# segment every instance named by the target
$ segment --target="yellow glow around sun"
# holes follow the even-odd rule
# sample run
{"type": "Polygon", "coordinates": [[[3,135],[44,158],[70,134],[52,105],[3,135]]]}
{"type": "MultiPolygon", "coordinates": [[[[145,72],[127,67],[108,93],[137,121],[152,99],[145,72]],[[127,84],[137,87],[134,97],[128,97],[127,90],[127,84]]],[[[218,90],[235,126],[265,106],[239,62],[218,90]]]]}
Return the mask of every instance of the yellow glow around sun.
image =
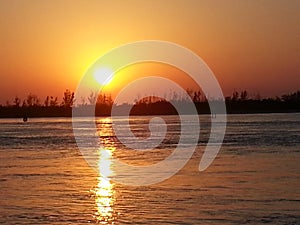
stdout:
{"type": "Polygon", "coordinates": [[[94,72],[94,74],[93,74],[96,81],[101,85],[108,85],[113,79],[113,77],[114,75],[112,70],[108,68],[97,68],[94,72]]]}

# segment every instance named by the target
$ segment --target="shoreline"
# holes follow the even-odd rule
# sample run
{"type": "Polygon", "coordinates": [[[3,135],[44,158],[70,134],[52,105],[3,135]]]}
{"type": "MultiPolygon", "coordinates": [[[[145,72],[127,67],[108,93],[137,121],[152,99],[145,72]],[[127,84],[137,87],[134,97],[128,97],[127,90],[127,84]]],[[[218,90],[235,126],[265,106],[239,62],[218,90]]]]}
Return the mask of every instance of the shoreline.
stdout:
{"type": "MultiPolygon", "coordinates": [[[[227,112],[226,115],[251,115],[270,114],[300,114],[300,110],[296,110],[292,111],[291,110],[289,111],[267,111],[263,112],[259,111],[255,112],[227,112]]],[[[74,116],[70,115],[46,115],[40,116],[36,115],[38,116],[27,116],[28,120],[30,118],[71,118],[74,116]]],[[[179,114],[130,114],[130,116],[142,117],[145,116],[174,116],[179,114]]],[[[112,115],[83,115],[81,116],[76,116],[76,118],[80,118],[97,117],[109,117],[112,115]]],[[[21,119],[24,117],[8,116],[0,116],[0,119],[21,119]]],[[[211,113],[200,113],[197,115],[211,115],[211,113]]],[[[119,114],[121,115],[116,115],[121,117],[126,115],[119,114]]],[[[194,114],[181,114],[184,115],[196,115],[194,114]]]]}

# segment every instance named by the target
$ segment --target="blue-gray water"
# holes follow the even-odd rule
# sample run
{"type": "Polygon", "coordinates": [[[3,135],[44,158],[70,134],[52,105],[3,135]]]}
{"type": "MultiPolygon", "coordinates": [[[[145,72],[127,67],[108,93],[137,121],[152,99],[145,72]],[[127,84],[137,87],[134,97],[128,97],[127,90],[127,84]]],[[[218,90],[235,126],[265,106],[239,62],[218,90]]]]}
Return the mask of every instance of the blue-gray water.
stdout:
{"type": "MultiPolygon", "coordinates": [[[[273,224],[300,224],[300,114],[260,114],[258,115],[229,115],[224,143],[217,157],[210,167],[203,172],[198,172],[198,166],[209,132],[209,116],[201,116],[202,135],[194,155],[185,167],[173,177],[161,183],[149,186],[135,187],[118,184],[104,179],[88,166],[74,142],[71,119],[65,118],[52,118],[30,119],[28,123],[24,123],[17,119],[0,119],[0,224],[89,224],[93,223],[108,224],[273,224]]],[[[104,144],[109,148],[114,149],[115,156],[132,164],[139,164],[150,159],[155,163],[167,156],[176,144],[179,135],[178,120],[173,116],[165,116],[166,123],[170,125],[169,134],[157,150],[133,153],[119,144],[111,131],[110,122],[108,118],[97,118],[97,125],[104,144]]],[[[144,135],[140,127],[145,127],[148,117],[136,117],[131,120],[137,135],[144,135]]],[[[85,119],[81,118],[83,125],[85,119]]]]}

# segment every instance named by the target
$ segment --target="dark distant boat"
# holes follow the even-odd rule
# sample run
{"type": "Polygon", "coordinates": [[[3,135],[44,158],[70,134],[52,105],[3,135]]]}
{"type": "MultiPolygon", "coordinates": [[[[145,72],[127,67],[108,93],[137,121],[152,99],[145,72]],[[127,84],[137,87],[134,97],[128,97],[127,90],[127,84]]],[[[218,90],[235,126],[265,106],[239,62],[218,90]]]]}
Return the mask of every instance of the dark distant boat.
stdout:
{"type": "Polygon", "coordinates": [[[27,122],[28,121],[28,117],[27,116],[23,116],[23,122],[27,122]]]}

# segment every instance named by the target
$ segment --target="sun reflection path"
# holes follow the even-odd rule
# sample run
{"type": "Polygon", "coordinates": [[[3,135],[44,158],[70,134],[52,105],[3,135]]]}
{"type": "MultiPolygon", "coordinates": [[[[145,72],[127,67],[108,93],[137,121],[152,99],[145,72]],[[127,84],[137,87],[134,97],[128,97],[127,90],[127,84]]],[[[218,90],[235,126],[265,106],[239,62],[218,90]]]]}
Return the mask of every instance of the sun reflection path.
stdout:
{"type": "Polygon", "coordinates": [[[97,186],[95,189],[95,198],[96,210],[95,217],[100,224],[113,224],[115,220],[115,215],[113,207],[115,200],[115,196],[114,185],[109,178],[112,174],[111,165],[111,157],[113,149],[111,150],[100,148],[99,151],[99,159],[98,163],[99,171],[97,186]]]}

